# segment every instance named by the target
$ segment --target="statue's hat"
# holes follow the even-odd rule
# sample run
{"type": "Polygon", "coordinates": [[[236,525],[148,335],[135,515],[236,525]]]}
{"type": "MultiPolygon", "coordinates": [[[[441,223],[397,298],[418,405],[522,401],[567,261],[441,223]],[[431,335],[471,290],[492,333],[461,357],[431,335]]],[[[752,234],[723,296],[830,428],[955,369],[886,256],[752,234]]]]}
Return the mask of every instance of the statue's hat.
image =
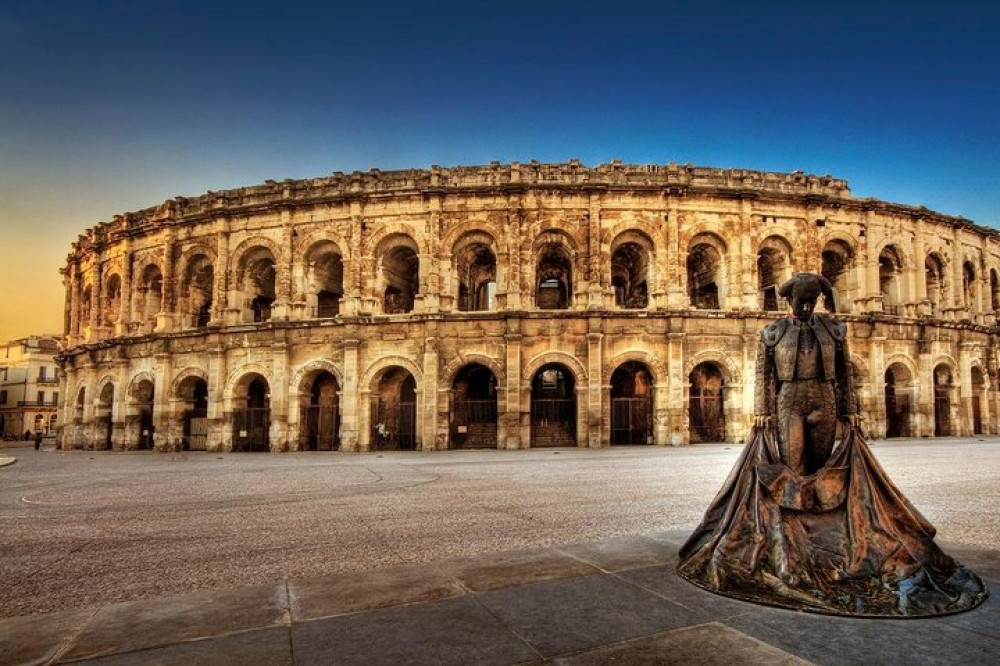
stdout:
{"type": "Polygon", "coordinates": [[[789,300],[800,298],[815,300],[822,294],[828,304],[832,298],[832,287],[829,281],[821,275],[813,273],[797,273],[778,288],[779,295],[789,300]]]}

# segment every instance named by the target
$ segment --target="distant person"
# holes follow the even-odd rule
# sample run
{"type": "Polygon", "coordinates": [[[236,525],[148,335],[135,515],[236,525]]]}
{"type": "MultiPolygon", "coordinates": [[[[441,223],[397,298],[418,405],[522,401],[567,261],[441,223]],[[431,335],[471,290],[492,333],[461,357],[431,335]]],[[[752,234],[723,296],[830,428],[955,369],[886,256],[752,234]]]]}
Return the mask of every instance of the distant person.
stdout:
{"type": "Polygon", "coordinates": [[[30,441],[32,437],[31,432],[30,430],[26,430],[24,434],[24,441],[30,441]]]}
{"type": "Polygon", "coordinates": [[[40,450],[42,442],[42,435],[41,431],[36,431],[34,437],[34,445],[36,451],[40,450]]]}

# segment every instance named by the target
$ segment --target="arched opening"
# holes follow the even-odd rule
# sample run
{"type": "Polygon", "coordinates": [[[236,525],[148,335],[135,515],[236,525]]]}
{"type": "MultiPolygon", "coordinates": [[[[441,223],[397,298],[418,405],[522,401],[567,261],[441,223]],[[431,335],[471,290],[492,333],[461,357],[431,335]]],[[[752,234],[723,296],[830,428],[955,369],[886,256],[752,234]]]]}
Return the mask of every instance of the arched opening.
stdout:
{"type": "Polygon", "coordinates": [[[344,292],[344,267],[341,250],[333,241],[321,241],[313,246],[307,254],[307,301],[315,318],[328,318],[337,316],[340,312],[340,306],[344,292]]]}
{"type": "Polygon", "coordinates": [[[895,246],[887,245],[880,253],[878,262],[879,268],[879,283],[884,313],[893,314],[899,314],[899,307],[902,301],[901,284],[903,265],[901,256],[895,246]]]}
{"type": "Polygon", "coordinates": [[[177,389],[177,397],[181,403],[182,409],[182,449],[187,450],[207,450],[208,421],[207,417],[208,399],[208,387],[205,379],[195,376],[189,376],[182,381],[177,389]]]}
{"type": "Polygon", "coordinates": [[[833,303],[826,304],[828,311],[833,312],[848,313],[852,310],[850,294],[852,290],[852,273],[854,262],[854,256],[851,247],[845,242],[841,240],[830,240],[822,251],[822,275],[831,283],[833,295],[833,303]]]}
{"type": "Polygon", "coordinates": [[[650,253],[645,245],[633,241],[621,242],[614,250],[611,259],[611,281],[615,296],[615,305],[620,308],[627,309],[638,309],[647,308],[649,301],[649,279],[650,253]]]}
{"type": "Polygon", "coordinates": [[[388,314],[410,313],[413,309],[416,297],[419,291],[419,259],[415,242],[407,236],[398,235],[389,238],[381,244],[387,247],[381,254],[381,283],[384,287],[382,296],[383,304],[383,313],[388,314]]]}
{"type": "Polygon", "coordinates": [[[758,304],[763,310],[774,311],[782,309],[782,304],[777,292],[779,286],[792,276],[792,269],[791,248],[785,239],[775,236],[771,236],[762,242],[759,249],[757,259],[758,285],[758,304]]]}
{"type": "Polygon", "coordinates": [[[136,447],[141,450],[153,448],[155,431],[154,424],[154,383],[148,379],[143,379],[136,382],[131,389],[130,396],[132,404],[132,417],[135,421],[137,426],[136,435],[136,447]]]}
{"type": "Polygon", "coordinates": [[[689,375],[689,435],[691,443],[722,442],[726,440],[725,406],[724,389],[725,380],[719,366],[711,362],[704,362],[697,365],[689,375]]]}
{"type": "Polygon", "coordinates": [[[498,407],[497,402],[497,381],[493,372],[483,365],[474,363],[466,366],[457,374],[452,386],[452,400],[450,433],[452,448],[496,448],[497,442],[498,407]]]}
{"type": "Polygon", "coordinates": [[[484,242],[469,242],[456,246],[455,260],[458,279],[458,310],[463,311],[490,311],[495,309],[495,299],[497,280],[497,262],[493,250],[484,242]]]}
{"type": "Polygon", "coordinates": [[[91,307],[91,303],[93,295],[92,288],[89,284],[84,287],[79,308],[81,329],[90,325],[91,307]]]}
{"type": "MultiPolygon", "coordinates": [[[[47,431],[50,435],[56,431],[57,419],[57,414],[51,414],[48,419],[47,427],[47,431]]],[[[0,427],[0,431],[2,431],[2,427],[0,427]]]]}
{"type": "Polygon", "coordinates": [[[990,278],[991,310],[995,313],[1000,312],[1000,281],[996,269],[990,269],[990,278]]]}
{"type": "Polygon", "coordinates": [[[953,389],[952,374],[951,370],[946,364],[939,364],[934,370],[933,375],[935,436],[950,436],[954,434],[951,419],[951,394],[953,389]]]}
{"type": "Polygon", "coordinates": [[[979,435],[984,433],[982,410],[985,398],[985,380],[982,370],[977,366],[971,367],[971,381],[972,393],[971,397],[972,419],[972,424],[973,434],[979,435]]]}
{"type": "Polygon", "coordinates": [[[533,379],[531,389],[531,430],[530,441],[532,447],[576,446],[576,420],[577,416],[575,382],[572,374],[563,364],[551,363],[545,365],[537,371],[533,379]]]}
{"type": "Polygon", "coordinates": [[[104,325],[112,326],[119,321],[121,312],[121,278],[116,274],[112,274],[107,278],[105,292],[105,298],[103,304],[102,320],[104,325]]]}
{"type": "Polygon", "coordinates": [[[569,308],[572,303],[572,260],[565,246],[558,242],[546,242],[539,248],[536,266],[536,292],[535,299],[537,308],[545,310],[560,310],[569,308]]]}
{"type": "Polygon", "coordinates": [[[963,275],[963,299],[966,307],[970,313],[974,312],[977,308],[978,303],[977,294],[976,272],[972,262],[968,261],[963,263],[962,277],[963,275]]]}
{"type": "Polygon", "coordinates": [[[947,292],[944,263],[940,256],[936,253],[929,253],[925,259],[925,280],[927,297],[931,315],[936,316],[944,305],[947,292]]]}
{"type": "Polygon", "coordinates": [[[913,433],[911,422],[911,402],[913,391],[913,378],[908,368],[900,363],[893,363],[885,372],[885,394],[886,438],[910,437],[913,433]]]}
{"type": "Polygon", "coordinates": [[[313,373],[304,381],[300,399],[300,436],[299,449],[311,451],[335,451],[340,449],[339,429],[340,421],[340,387],[335,376],[329,371],[322,370],[313,373]]]}
{"type": "Polygon", "coordinates": [[[270,320],[272,306],[276,299],[276,261],[271,251],[265,247],[257,247],[248,251],[241,259],[241,268],[237,283],[241,289],[243,298],[244,320],[256,322],[265,322],[270,320]]]}
{"type": "Polygon", "coordinates": [[[114,392],[114,385],[110,382],[105,384],[102,388],[98,398],[98,403],[96,407],[95,421],[98,425],[100,435],[103,449],[108,450],[112,449],[113,439],[113,414],[114,392]]]}
{"type": "Polygon", "coordinates": [[[725,246],[713,236],[703,235],[692,240],[686,261],[688,293],[691,307],[697,309],[720,309],[724,296],[724,290],[722,290],[725,246]]]}
{"type": "Polygon", "coordinates": [[[139,324],[143,332],[152,332],[156,326],[156,318],[162,308],[163,289],[161,272],[158,266],[154,264],[148,264],[142,272],[137,295],[138,299],[138,311],[135,320],[139,324]]]}
{"type": "Polygon", "coordinates": [[[213,299],[214,277],[214,268],[209,257],[202,255],[197,255],[190,260],[183,275],[181,286],[181,308],[185,327],[206,327],[210,322],[213,299]]]}
{"type": "Polygon", "coordinates": [[[402,367],[394,366],[383,371],[380,378],[376,381],[371,401],[371,449],[376,450],[415,450],[417,443],[417,431],[416,416],[417,412],[416,391],[416,382],[412,374],[402,367]]]}
{"type": "Polygon", "coordinates": [[[78,424],[82,423],[86,397],[86,387],[81,386],[78,391],[75,404],[73,421],[78,424]]]}
{"type": "Polygon", "coordinates": [[[611,444],[653,444],[653,386],[652,375],[644,364],[634,361],[628,361],[619,366],[611,375],[611,444]]]}
{"type": "Polygon", "coordinates": [[[243,377],[234,389],[233,402],[233,451],[256,452],[269,450],[270,402],[269,383],[261,374],[249,373],[243,377]]]}

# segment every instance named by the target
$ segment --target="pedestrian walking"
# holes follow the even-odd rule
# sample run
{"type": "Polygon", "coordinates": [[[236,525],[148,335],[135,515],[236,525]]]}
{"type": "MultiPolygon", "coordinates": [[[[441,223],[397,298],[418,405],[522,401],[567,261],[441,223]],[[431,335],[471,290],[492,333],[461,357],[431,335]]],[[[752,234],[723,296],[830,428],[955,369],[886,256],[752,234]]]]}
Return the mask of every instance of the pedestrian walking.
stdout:
{"type": "Polygon", "coordinates": [[[42,434],[40,430],[35,432],[34,439],[35,451],[40,450],[41,445],[42,441],[42,434]]]}

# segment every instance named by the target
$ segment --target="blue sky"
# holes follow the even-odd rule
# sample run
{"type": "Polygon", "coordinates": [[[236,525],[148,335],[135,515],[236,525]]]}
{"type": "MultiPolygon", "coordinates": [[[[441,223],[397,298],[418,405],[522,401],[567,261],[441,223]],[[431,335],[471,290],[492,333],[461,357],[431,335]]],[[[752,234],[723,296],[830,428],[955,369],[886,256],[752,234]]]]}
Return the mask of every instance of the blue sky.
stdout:
{"type": "Polygon", "coordinates": [[[690,162],[698,165],[831,174],[849,180],[854,194],[928,207],[1000,228],[1000,5],[979,3],[637,2],[495,2],[351,3],[6,1],[0,8],[0,210],[0,339],[61,329],[62,289],[58,270],[75,235],[117,213],[153,205],[175,196],[338,171],[577,158],[591,165],[617,158],[634,163],[690,162]]]}

